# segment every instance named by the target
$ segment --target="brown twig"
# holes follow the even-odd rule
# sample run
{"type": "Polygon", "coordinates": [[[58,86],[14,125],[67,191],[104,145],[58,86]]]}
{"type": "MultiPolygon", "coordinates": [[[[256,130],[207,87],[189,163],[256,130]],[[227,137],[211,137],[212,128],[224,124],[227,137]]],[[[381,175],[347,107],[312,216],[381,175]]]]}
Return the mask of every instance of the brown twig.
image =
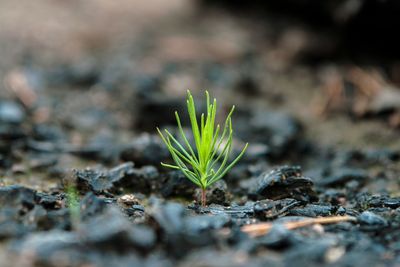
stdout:
{"type": "MultiPolygon", "coordinates": [[[[290,230],[299,228],[316,224],[329,224],[343,222],[347,221],[351,221],[355,222],[357,218],[350,216],[335,216],[333,217],[323,217],[306,219],[299,221],[289,222],[283,223],[283,226],[290,230]]],[[[242,226],[241,230],[246,233],[253,237],[255,237],[267,234],[271,229],[275,223],[267,222],[265,223],[261,223],[242,226]]]]}
{"type": "Polygon", "coordinates": [[[33,88],[30,86],[26,76],[21,70],[14,70],[7,74],[5,78],[5,83],[7,87],[11,90],[24,106],[28,108],[32,108],[32,107],[37,100],[37,95],[33,88]]]}
{"type": "Polygon", "coordinates": [[[343,102],[344,96],[344,81],[342,75],[335,71],[331,71],[327,76],[323,78],[323,86],[324,96],[316,99],[314,106],[315,108],[315,113],[320,116],[326,116],[329,111],[333,110],[340,109],[343,102]]]}

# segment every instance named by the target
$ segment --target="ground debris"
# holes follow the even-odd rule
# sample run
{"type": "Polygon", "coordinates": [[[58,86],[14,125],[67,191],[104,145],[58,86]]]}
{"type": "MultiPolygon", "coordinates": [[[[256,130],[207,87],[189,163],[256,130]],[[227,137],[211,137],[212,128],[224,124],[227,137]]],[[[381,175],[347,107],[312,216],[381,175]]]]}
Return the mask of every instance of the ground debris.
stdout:
{"type": "MultiPolygon", "coordinates": [[[[348,216],[335,216],[333,217],[324,217],[308,219],[297,221],[291,222],[287,222],[283,224],[285,228],[290,229],[294,229],[309,226],[315,224],[328,224],[348,221],[352,222],[356,222],[358,220],[354,217],[348,216]]],[[[260,223],[258,224],[247,225],[242,227],[242,231],[252,236],[260,236],[268,233],[273,227],[273,223],[260,223]]]]}
{"type": "Polygon", "coordinates": [[[304,201],[316,200],[317,198],[313,188],[313,181],[309,178],[302,176],[301,168],[297,166],[284,166],[275,169],[269,172],[262,173],[257,179],[257,185],[255,191],[255,193],[261,197],[272,199],[293,198],[304,201]]]}

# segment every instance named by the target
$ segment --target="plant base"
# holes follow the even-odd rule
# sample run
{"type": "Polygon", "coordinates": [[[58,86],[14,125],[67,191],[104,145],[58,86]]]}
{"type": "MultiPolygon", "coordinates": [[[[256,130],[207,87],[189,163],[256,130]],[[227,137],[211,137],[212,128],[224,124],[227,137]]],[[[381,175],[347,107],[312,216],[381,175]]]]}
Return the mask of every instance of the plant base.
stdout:
{"type": "Polygon", "coordinates": [[[206,189],[203,189],[202,187],[201,192],[201,203],[202,207],[206,207],[206,189]]]}

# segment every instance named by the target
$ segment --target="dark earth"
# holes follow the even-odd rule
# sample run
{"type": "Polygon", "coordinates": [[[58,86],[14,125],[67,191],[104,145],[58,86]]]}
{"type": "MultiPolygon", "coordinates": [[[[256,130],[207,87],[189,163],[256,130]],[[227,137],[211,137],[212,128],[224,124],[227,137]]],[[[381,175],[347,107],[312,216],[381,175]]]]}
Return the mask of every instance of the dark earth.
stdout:
{"type": "Polygon", "coordinates": [[[249,3],[238,1],[133,1],[127,0],[23,1],[1,0],[0,8],[0,267],[66,266],[157,266],[162,267],[301,266],[400,266],[400,62],[398,41],[395,37],[399,22],[392,17],[400,12],[397,1],[256,1],[249,3]],[[233,118],[235,155],[248,141],[249,147],[241,161],[222,179],[207,189],[207,207],[200,206],[201,192],[182,173],[162,167],[160,161],[170,162],[170,155],[156,132],[156,127],[167,128],[177,134],[174,111],[178,110],[184,123],[188,127],[185,103],[186,89],[190,89],[201,109],[206,88],[219,102],[218,121],[222,121],[232,105],[237,106],[233,118]]]}

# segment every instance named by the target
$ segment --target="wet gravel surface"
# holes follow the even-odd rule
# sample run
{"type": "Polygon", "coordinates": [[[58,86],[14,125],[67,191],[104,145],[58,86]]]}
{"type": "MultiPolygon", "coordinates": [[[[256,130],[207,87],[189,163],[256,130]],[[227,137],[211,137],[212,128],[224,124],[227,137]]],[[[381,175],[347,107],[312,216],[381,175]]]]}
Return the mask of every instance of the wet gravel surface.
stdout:
{"type": "MultiPolygon", "coordinates": [[[[4,80],[0,95],[0,266],[180,266],[202,267],[210,266],[400,266],[400,151],[397,146],[399,133],[386,124],[386,114],[355,120],[347,113],[338,113],[335,118],[326,121],[310,116],[309,104],[301,101],[310,97],[309,81],[316,78],[312,70],[301,66],[277,70],[263,60],[272,56],[271,48],[242,46],[238,48],[220,40],[204,43],[199,32],[183,39],[176,27],[177,19],[169,19],[162,34],[150,26],[125,46],[117,45],[93,55],[88,52],[71,60],[59,55],[47,65],[43,63],[47,58],[33,47],[22,48],[29,56],[18,54],[19,59],[0,71],[4,80]],[[194,94],[200,102],[205,84],[221,103],[219,112],[222,120],[232,103],[237,107],[233,119],[235,133],[233,154],[237,154],[244,143],[249,141],[249,147],[243,159],[220,181],[212,185],[207,192],[208,207],[200,207],[201,192],[178,171],[171,171],[160,166],[160,161],[169,161],[169,152],[155,132],[155,127],[167,127],[176,134],[173,112],[178,109],[186,126],[188,118],[184,116],[185,90],[192,85],[194,94]],[[268,225],[268,230],[260,234],[246,230],[249,225],[268,225]],[[174,47],[169,51],[147,43],[174,47]],[[322,222],[321,218],[335,218],[335,222],[322,222]],[[191,49],[177,49],[182,42],[191,49]],[[304,89],[304,95],[298,92],[297,87],[304,89]],[[290,85],[280,79],[293,80],[290,85]]],[[[241,24],[225,14],[220,25],[234,41],[247,40],[241,24]]],[[[219,25],[211,10],[211,19],[185,29],[201,31],[211,25],[219,25]]],[[[178,23],[190,21],[185,17],[179,17],[178,23]]]]}

